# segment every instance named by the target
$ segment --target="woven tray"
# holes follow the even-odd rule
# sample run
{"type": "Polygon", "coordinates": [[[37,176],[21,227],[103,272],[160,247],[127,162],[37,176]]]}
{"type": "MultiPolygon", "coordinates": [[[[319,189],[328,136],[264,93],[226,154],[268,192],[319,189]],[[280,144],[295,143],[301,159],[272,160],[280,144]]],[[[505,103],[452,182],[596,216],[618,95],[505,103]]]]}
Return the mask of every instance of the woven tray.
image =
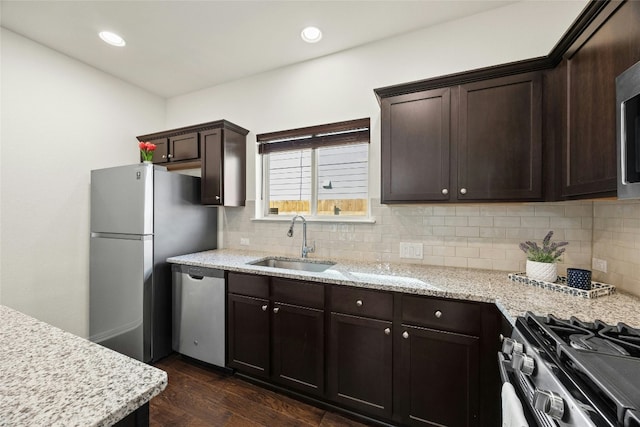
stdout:
{"type": "Polygon", "coordinates": [[[523,271],[518,273],[509,273],[508,276],[510,280],[517,282],[534,286],[559,292],[566,294],[589,299],[610,295],[615,293],[615,287],[611,285],[592,281],[592,290],[584,290],[567,286],[567,278],[563,276],[558,276],[558,280],[554,283],[539,280],[529,279],[523,271]]]}

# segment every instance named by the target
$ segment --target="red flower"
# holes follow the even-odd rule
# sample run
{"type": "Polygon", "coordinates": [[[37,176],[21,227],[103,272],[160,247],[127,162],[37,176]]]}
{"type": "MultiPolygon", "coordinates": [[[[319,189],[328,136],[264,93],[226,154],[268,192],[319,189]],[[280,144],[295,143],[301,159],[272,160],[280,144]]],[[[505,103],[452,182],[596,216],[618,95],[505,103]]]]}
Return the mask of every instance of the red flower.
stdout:
{"type": "Polygon", "coordinates": [[[148,142],[140,142],[139,144],[140,152],[141,150],[142,159],[146,161],[151,161],[153,156],[153,151],[155,151],[156,147],[156,145],[152,143],[148,142]]]}

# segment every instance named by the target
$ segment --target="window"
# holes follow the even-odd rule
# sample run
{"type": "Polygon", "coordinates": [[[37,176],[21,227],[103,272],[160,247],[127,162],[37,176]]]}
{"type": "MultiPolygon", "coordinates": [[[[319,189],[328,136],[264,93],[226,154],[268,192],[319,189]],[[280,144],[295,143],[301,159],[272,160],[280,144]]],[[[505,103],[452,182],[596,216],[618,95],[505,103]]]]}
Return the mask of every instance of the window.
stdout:
{"type": "Polygon", "coordinates": [[[354,217],[367,217],[369,208],[368,201],[368,173],[369,119],[363,119],[258,135],[259,152],[262,156],[263,166],[263,186],[264,216],[290,216],[296,214],[319,217],[349,216],[354,217]]]}

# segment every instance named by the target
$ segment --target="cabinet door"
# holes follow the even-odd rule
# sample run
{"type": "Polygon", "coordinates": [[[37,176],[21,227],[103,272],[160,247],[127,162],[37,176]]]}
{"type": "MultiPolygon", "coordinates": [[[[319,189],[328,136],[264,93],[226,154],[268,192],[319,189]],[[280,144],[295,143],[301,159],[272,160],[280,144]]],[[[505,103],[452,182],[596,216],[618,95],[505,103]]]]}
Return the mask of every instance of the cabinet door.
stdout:
{"type": "Polygon", "coordinates": [[[617,189],[616,118],[616,95],[615,78],[629,67],[640,60],[640,27],[638,21],[640,14],[640,2],[630,1],[621,4],[612,1],[569,50],[566,55],[567,109],[568,127],[563,152],[563,195],[567,197],[584,197],[590,195],[614,195],[617,189]]]}
{"type": "Polygon", "coordinates": [[[152,162],[155,163],[165,163],[169,161],[168,155],[169,153],[169,146],[167,138],[159,138],[161,139],[156,139],[144,142],[149,142],[155,144],[156,146],[153,157],[152,162]]]}
{"type": "Polygon", "coordinates": [[[539,73],[523,74],[473,83],[460,86],[460,104],[458,148],[454,156],[458,179],[456,199],[464,200],[540,200],[542,196],[542,103],[541,77],[539,73]]]}
{"type": "Polygon", "coordinates": [[[273,379],[286,386],[312,394],[320,396],[324,394],[324,310],[313,309],[275,302],[273,310],[273,379]]]}
{"type": "Polygon", "coordinates": [[[199,133],[203,150],[201,175],[202,183],[201,187],[202,195],[201,193],[202,204],[215,205],[224,205],[223,182],[223,164],[222,129],[215,129],[199,133]]]}
{"type": "Polygon", "coordinates": [[[371,319],[331,312],[328,370],[328,386],[329,398],[336,402],[374,416],[391,418],[392,412],[392,322],[371,319]]]}
{"type": "Polygon", "coordinates": [[[383,99],[381,107],[382,122],[381,145],[382,203],[403,202],[407,201],[448,200],[450,188],[449,178],[450,174],[449,160],[450,156],[450,89],[445,88],[398,96],[383,99]]]}
{"type": "Polygon", "coordinates": [[[169,140],[170,147],[169,160],[174,161],[198,159],[199,155],[198,132],[171,137],[169,140]]]}
{"type": "Polygon", "coordinates": [[[400,390],[395,391],[400,393],[401,411],[403,422],[409,425],[438,425],[451,427],[470,426],[478,426],[479,398],[479,338],[477,337],[403,325],[399,337],[401,351],[400,364],[400,390]]]}
{"type": "Polygon", "coordinates": [[[228,294],[228,365],[245,373],[261,377],[269,377],[269,367],[269,305],[267,300],[232,294],[228,294]]]}

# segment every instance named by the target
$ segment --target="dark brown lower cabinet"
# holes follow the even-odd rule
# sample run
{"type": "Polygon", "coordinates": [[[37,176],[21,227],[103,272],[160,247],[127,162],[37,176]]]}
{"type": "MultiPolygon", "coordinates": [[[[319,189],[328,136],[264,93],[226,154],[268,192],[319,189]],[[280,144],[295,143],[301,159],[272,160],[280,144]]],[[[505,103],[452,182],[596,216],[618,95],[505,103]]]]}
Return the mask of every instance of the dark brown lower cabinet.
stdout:
{"type": "Polygon", "coordinates": [[[272,336],[273,352],[273,379],[283,385],[312,394],[322,396],[324,392],[324,310],[303,307],[275,302],[273,310],[273,332],[272,336]]]}
{"type": "Polygon", "coordinates": [[[392,414],[392,322],[366,318],[338,313],[331,313],[328,369],[328,390],[329,398],[338,403],[374,416],[390,419],[392,414]]]}
{"type": "Polygon", "coordinates": [[[227,277],[228,295],[228,366],[243,374],[300,395],[387,423],[401,425],[462,427],[498,425],[499,377],[495,358],[498,350],[499,315],[495,307],[471,302],[318,283],[282,278],[229,272],[227,277]]]}
{"type": "Polygon", "coordinates": [[[455,427],[479,425],[479,385],[480,367],[479,341],[478,337],[412,326],[403,324],[400,342],[401,357],[399,371],[401,388],[396,392],[400,393],[402,424],[421,426],[442,426],[455,427]]]}
{"type": "Polygon", "coordinates": [[[268,378],[270,374],[269,341],[270,334],[269,325],[269,300],[228,293],[228,366],[261,378],[268,378]]]}

